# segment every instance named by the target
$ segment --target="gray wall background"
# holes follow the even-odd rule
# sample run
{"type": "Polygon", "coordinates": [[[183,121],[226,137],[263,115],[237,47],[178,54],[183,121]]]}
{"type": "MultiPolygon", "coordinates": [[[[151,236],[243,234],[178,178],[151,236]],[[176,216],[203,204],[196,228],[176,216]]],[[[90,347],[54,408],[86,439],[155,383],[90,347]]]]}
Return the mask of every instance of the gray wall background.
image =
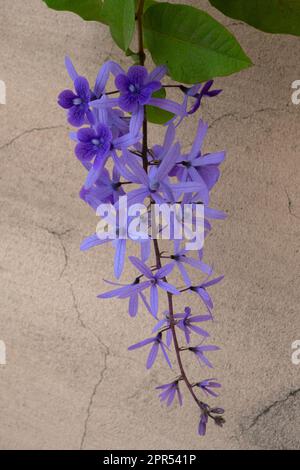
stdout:
{"type": "MultiPolygon", "coordinates": [[[[127,346],[147,336],[153,322],[144,313],[132,321],[123,302],[98,300],[95,296],[106,289],[102,277],[112,278],[112,250],[79,251],[80,240],[94,231],[97,218],[77,197],[85,173],[74,157],[64,113],[56,104],[57,93],[70,85],[63,63],[65,54],[71,56],[78,70],[93,80],[101,63],[109,58],[128,64],[111,41],[108,29],[103,25],[84,22],[73,14],[50,11],[40,0],[2,0],[0,22],[0,77],[7,85],[7,104],[0,106],[1,127],[0,138],[0,336],[7,346],[7,366],[0,366],[0,449],[92,449],[155,449],[259,449],[299,448],[300,405],[300,367],[291,363],[291,342],[300,338],[299,319],[299,238],[300,229],[299,130],[300,108],[291,103],[291,83],[300,77],[300,38],[268,35],[219,14],[204,1],[189,2],[204,7],[230,28],[256,64],[238,75],[216,79],[216,85],[225,90],[219,98],[205,103],[201,116],[211,124],[206,144],[206,150],[228,149],[222,177],[213,195],[213,205],[228,212],[228,221],[216,225],[206,245],[206,260],[213,263],[217,272],[226,274],[224,282],[214,289],[215,321],[210,330],[213,342],[222,346],[222,351],[214,354],[215,371],[201,370],[196,362],[189,365],[190,373],[196,376],[217,376],[223,384],[222,395],[216,402],[226,408],[227,423],[223,430],[210,425],[204,440],[197,436],[198,417],[194,406],[186,392],[184,408],[167,409],[160,405],[154,387],[173,377],[165,367],[157,365],[149,373],[144,369],[147,351],[127,352],[127,346]]],[[[181,134],[185,147],[192,141],[196,123],[183,127],[181,134]]],[[[150,138],[157,140],[162,138],[162,129],[152,128],[150,138]]],[[[201,307],[194,298],[194,309],[201,307]]]]}

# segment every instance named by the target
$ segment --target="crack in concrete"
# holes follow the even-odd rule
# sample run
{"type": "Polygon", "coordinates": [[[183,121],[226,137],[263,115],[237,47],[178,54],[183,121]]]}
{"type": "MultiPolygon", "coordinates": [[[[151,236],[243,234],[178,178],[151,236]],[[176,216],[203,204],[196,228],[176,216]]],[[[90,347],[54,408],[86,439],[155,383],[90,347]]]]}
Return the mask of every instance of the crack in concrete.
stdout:
{"type": "Polygon", "coordinates": [[[48,130],[63,128],[65,129],[66,127],[62,125],[58,125],[54,126],[40,127],[35,127],[28,130],[26,130],[12,138],[11,140],[4,144],[0,146],[0,151],[8,147],[16,141],[23,137],[24,136],[32,133],[33,132],[47,131],[48,130]]]}
{"type": "Polygon", "coordinates": [[[253,117],[254,115],[265,112],[283,112],[284,110],[274,108],[270,107],[266,107],[254,111],[248,115],[242,116],[238,116],[238,113],[234,112],[227,113],[216,118],[209,126],[209,128],[211,128],[218,122],[226,118],[231,117],[235,119],[236,121],[249,119],[253,117]]]}
{"type": "MultiPolygon", "coordinates": [[[[81,327],[90,332],[97,341],[103,354],[104,360],[104,365],[100,372],[100,376],[95,385],[91,393],[86,411],[86,416],[84,421],[83,430],[82,436],[80,442],[80,449],[83,449],[84,444],[86,439],[88,428],[88,423],[90,418],[92,414],[92,410],[94,399],[97,393],[99,387],[104,379],[104,375],[106,371],[108,366],[107,359],[110,354],[110,349],[102,340],[85,322],[82,317],[76,298],[72,282],[66,277],[66,281],[69,285],[72,298],[73,302],[73,308],[77,315],[77,320],[81,327]]],[[[37,227],[47,232],[59,240],[61,246],[63,251],[65,262],[60,274],[59,279],[61,279],[65,272],[67,268],[68,264],[68,257],[67,250],[62,237],[74,229],[66,229],[65,231],[61,232],[49,229],[48,227],[42,226],[37,225],[37,227]]]]}
{"type": "Polygon", "coordinates": [[[285,193],[287,197],[288,202],[288,206],[289,214],[294,217],[298,219],[300,219],[300,216],[297,215],[293,213],[293,203],[288,192],[286,188],[284,188],[285,193]]]}
{"type": "Polygon", "coordinates": [[[62,238],[65,235],[71,232],[74,229],[66,229],[65,231],[61,232],[49,229],[48,227],[42,226],[36,224],[37,227],[47,232],[51,235],[58,239],[62,249],[64,257],[64,264],[59,276],[59,279],[61,279],[68,266],[68,256],[66,248],[62,238]]]}
{"type": "Polygon", "coordinates": [[[92,410],[94,399],[101,384],[104,378],[104,375],[108,367],[107,359],[110,354],[110,349],[102,340],[91,328],[87,326],[83,319],[77,303],[72,283],[68,279],[67,281],[69,284],[71,293],[73,300],[73,306],[77,314],[77,319],[81,326],[89,331],[97,340],[100,346],[103,353],[104,360],[104,364],[102,369],[100,372],[100,376],[95,385],[91,393],[86,411],[86,416],[84,421],[83,430],[82,436],[80,442],[80,450],[83,449],[87,434],[89,420],[92,414],[92,410]]]}
{"type": "MultiPolygon", "coordinates": [[[[94,399],[101,384],[104,378],[104,375],[108,367],[107,360],[110,353],[110,349],[103,341],[85,322],[82,317],[76,298],[73,285],[71,281],[67,277],[66,280],[68,282],[73,302],[73,307],[77,315],[77,320],[81,327],[85,329],[92,334],[97,341],[100,346],[101,352],[103,353],[104,363],[103,367],[100,372],[100,376],[92,390],[86,411],[86,415],[83,426],[83,431],[82,436],[80,442],[80,450],[82,450],[84,446],[87,434],[89,421],[92,414],[92,410],[94,399]]],[[[66,254],[66,248],[65,251],[66,254]]]]}
{"type": "Polygon", "coordinates": [[[261,418],[262,417],[269,413],[271,409],[286,402],[287,401],[292,397],[296,396],[300,391],[300,388],[299,388],[289,392],[287,396],[281,399],[275,401],[266,407],[253,419],[251,424],[246,428],[246,431],[250,430],[250,429],[256,425],[261,418]]]}
{"type": "Polygon", "coordinates": [[[82,450],[84,446],[87,434],[88,428],[88,423],[90,418],[92,414],[92,410],[94,399],[101,384],[104,378],[105,373],[108,367],[107,363],[107,359],[109,355],[109,350],[107,347],[107,352],[104,353],[104,365],[100,373],[100,376],[92,391],[87,408],[86,413],[86,417],[84,422],[84,426],[83,433],[81,439],[80,446],[80,450],[82,450]]]}

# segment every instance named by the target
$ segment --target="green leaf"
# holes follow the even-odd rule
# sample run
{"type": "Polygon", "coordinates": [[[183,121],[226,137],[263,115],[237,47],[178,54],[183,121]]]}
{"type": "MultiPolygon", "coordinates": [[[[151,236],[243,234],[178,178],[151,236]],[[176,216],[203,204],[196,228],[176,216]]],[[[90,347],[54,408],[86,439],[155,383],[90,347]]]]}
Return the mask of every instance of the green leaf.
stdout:
{"type": "Polygon", "coordinates": [[[239,71],[250,66],[251,62],[233,35],[224,27],[205,12],[190,6],[165,3],[159,3],[148,8],[144,15],[144,29],[145,43],[150,52],[155,64],[165,64],[168,68],[170,76],[175,80],[186,83],[192,83],[201,82],[219,76],[225,76],[239,71]]]}
{"type": "Polygon", "coordinates": [[[135,25],[135,0],[104,0],[104,4],[103,13],[110,27],[111,34],[114,40],[119,47],[126,52],[128,49],[132,39],[134,33],[135,25]]]}
{"type": "MultiPolygon", "coordinates": [[[[160,125],[164,124],[174,117],[174,114],[156,107],[147,105],[146,107],[147,119],[150,122],[156,124],[160,124],[160,125]]],[[[166,92],[164,88],[161,88],[161,89],[155,92],[154,92],[152,96],[156,98],[163,98],[163,100],[166,96],[166,92]]]]}
{"type": "Polygon", "coordinates": [[[103,14],[103,0],[43,0],[47,5],[50,8],[61,11],[70,11],[82,17],[84,20],[101,22],[106,24],[106,20],[103,14]]]}
{"type": "Polygon", "coordinates": [[[155,0],[145,0],[144,7],[144,12],[151,6],[152,6],[158,2],[155,0]]]}
{"type": "Polygon", "coordinates": [[[226,15],[235,19],[241,20],[257,28],[266,32],[300,35],[300,2],[296,0],[215,0],[210,0],[210,3],[226,15]]]}

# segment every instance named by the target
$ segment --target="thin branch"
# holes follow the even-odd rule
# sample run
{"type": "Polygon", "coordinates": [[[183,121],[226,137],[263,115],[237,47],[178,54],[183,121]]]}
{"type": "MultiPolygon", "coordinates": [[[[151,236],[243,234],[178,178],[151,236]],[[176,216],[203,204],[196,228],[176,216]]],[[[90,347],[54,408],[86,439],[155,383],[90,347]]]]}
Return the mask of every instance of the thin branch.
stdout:
{"type": "MultiPolygon", "coordinates": [[[[174,316],[173,298],[171,293],[167,293],[169,310],[170,324],[170,328],[171,328],[176,356],[182,379],[183,379],[188,389],[196,403],[202,410],[206,410],[205,404],[198,399],[188,378],[184,369],[180,355],[180,349],[175,328],[176,322],[174,316]]],[[[145,60],[145,55],[143,41],[142,16],[144,4],[144,0],[140,0],[137,13],[138,36],[140,65],[144,66],[145,60]]],[[[148,167],[148,132],[146,111],[144,107],[143,134],[142,152],[143,162],[143,168],[147,173],[148,167]]],[[[156,265],[157,269],[161,268],[161,255],[157,239],[153,239],[156,261],[156,265]]],[[[167,281],[166,277],[164,281],[167,281]]]]}

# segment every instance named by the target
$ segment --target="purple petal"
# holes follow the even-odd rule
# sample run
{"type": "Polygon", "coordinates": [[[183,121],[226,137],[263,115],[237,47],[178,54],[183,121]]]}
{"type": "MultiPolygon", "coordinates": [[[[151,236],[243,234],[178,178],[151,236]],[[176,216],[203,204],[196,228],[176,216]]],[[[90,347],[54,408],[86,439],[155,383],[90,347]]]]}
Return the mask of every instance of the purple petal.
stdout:
{"type": "Polygon", "coordinates": [[[127,194],[127,200],[128,206],[141,202],[142,203],[149,194],[149,192],[146,188],[142,187],[143,188],[133,190],[128,193],[127,194]]]}
{"type": "Polygon", "coordinates": [[[170,112],[176,115],[181,115],[183,111],[182,106],[170,100],[151,97],[150,101],[149,99],[149,104],[153,106],[158,107],[165,110],[170,112]]]}
{"type": "Polygon", "coordinates": [[[90,160],[96,155],[97,151],[96,147],[91,143],[86,143],[80,142],[76,145],[75,150],[75,154],[79,160],[83,161],[84,160],[90,160]]]}
{"type": "Polygon", "coordinates": [[[175,164],[176,155],[178,155],[180,151],[180,146],[177,142],[172,148],[171,146],[168,152],[167,152],[159,166],[156,177],[160,181],[162,181],[169,173],[173,168],[175,164]]]}
{"type": "Polygon", "coordinates": [[[96,297],[101,298],[110,298],[122,296],[121,298],[128,297],[129,297],[134,290],[137,290],[139,286],[127,285],[129,286],[126,286],[120,287],[111,291],[101,294],[96,297]]]}
{"type": "Polygon", "coordinates": [[[210,336],[209,333],[204,330],[196,325],[189,324],[189,328],[196,333],[200,335],[201,335],[206,338],[210,336]]]}
{"type": "Polygon", "coordinates": [[[215,165],[209,165],[202,167],[198,167],[198,171],[199,173],[203,179],[208,189],[211,190],[213,187],[217,182],[220,176],[220,172],[219,168],[215,165]]]}
{"type": "Polygon", "coordinates": [[[144,108],[143,106],[139,106],[137,112],[134,114],[132,116],[130,120],[130,134],[134,136],[138,135],[139,132],[142,126],[144,115],[144,108]]]}
{"type": "Polygon", "coordinates": [[[194,166],[216,165],[217,165],[224,161],[226,153],[223,150],[222,152],[218,152],[209,154],[202,157],[197,158],[193,163],[194,166]]]}
{"type": "Polygon", "coordinates": [[[167,71],[167,70],[166,66],[158,66],[150,73],[148,77],[147,82],[155,81],[159,81],[166,75],[167,71]]]}
{"type": "Polygon", "coordinates": [[[114,272],[117,279],[121,276],[124,266],[126,250],[126,240],[124,239],[119,239],[117,240],[116,241],[116,249],[114,261],[114,272]]]}
{"type": "Polygon", "coordinates": [[[174,262],[172,262],[167,264],[158,270],[155,275],[156,278],[162,278],[168,276],[172,271],[174,267],[174,262]]]}
{"type": "Polygon", "coordinates": [[[75,68],[71,60],[67,55],[65,58],[65,65],[68,73],[72,81],[76,81],[75,80],[78,76],[78,74],[75,69],[75,68]]]}
{"type": "Polygon", "coordinates": [[[77,94],[85,103],[88,103],[90,99],[90,91],[89,84],[86,78],[81,76],[78,76],[75,80],[74,82],[74,86],[77,94]]]}
{"type": "Polygon", "coordinates": [[[128,346],[128,350],[134,350],[142,347],[146,345],[154,342],[157,343],[156,338],[156,337],[152,338],[148,338],[142,341],[132,345],[129,348],[128,346]]]}
{"type": "Polygon", "coordinates": [[[130,146],[135,144],[139,139],[139,137],[138,135],[134,135],[130,133],[128,133],[118,138],[114,139],[113,143],[115,148],[121,149],[126,148],[130,146]]]}
{"type": "Polygon", "coordinates": [[[151,241],[149,240],[144,240],[140,242],[141,246],[141,259],[144,263],[149,259],[151,252],[151,241]]]}
{"type": "Polygon", "coordinates": [[[165,317],[164,319],[158,321],[152,330],[153,333],[158,331],[169,322],[168,321],[165,317]]]}
{"type": "Polygon", "coordinates": [[[196,349],[203,351],[213,351],[220,350],[220,347],[213,345],[201,345],[196,347],[198,348],[196,349]]]}
{"type": "Polygon", "coordinates": [[[124,93],[128,92],[129,87],[131,83],[127,75],[123,74],[119,74],[115,79],[115,85],[118,90],[120,90],[120,92],[124,93]]]}
{"type": "Polygon", "coordinates": [[[142,87],[148,77],[148,73],[145,67],[138,65],[134,65],[136,66],[131,66],[128,70],[127,76],[131,84],[138,85],[138,86],[142,87]]]}
{"type": "Polygon", "coordinates": [[[158,309],[158,290],[156,285],[151,285],[150,292],[150,304],[152,313],[155,318],[157,317],[158,309]]]}
{"type": "Polygon", "coordinates": [[[157,283],[162,289],[173,294],[174,295],[179,295],[180,293],[176,288],[168,283],[163,281],[160,278],[157,283]]]}
{"type": "Polygon", "coordinates": [[[220,282],[224,277],[224,275],[220,276],[214,279],[202,284],[203,289],[208,287],[216,284],[220,282]]]}
{"type": "Polygon", "coordinates": [[[137,161],[136,159],[131,156],[132,157],[128,159],[127,163],[130,168],[133,172],[138,178],[140,183],[146,185],[148,185],[149,180],[145,171],[137,161]]]}
{"type": "Polygon", "coordinates": [[[199,153],[201,149],[205,135],[206,135],[208,127],[207,123],[206,125],[200,118],[199,122],[195,140],[194,141],[190,154],[192,157],[196,157],[199,153]]]}
{"type": "Polygon", "coordinates": [[[202,288],[198,288],[197,291],[198,294],[201,298],[206,306],[210,309],[214,308],[213,307],[213,303],[212,300],[210,296],[206,290],[202,288]]]}
{"type": "Polygon", "coordinates": [[[155,361],[155,359],[156,359],[159,347],[159,344],[156,340],[150,350],[147,361],[146,366],[147,369],[150,369],[155,361]]]}
{"type": "Polygon", "coordinates": [[[129,314],[131,317],[135,317],[137,315],[138,309],[138,295],[139,294],[135,293],[131,295],[129,299],[129,314]]]}
{"type": "Polygon", "coordinates": [[[58,97],[58,104],[65,109],[70,109],[73,105],[73,101],[76,96],[73,92],[72,90],[65,90],[61,92],[58,97]]]}
{"type": "Polygon", "coordinates": [[[166,351],[164,344],[161,342],[160,341],[159,345],[162,351],[166,361],[170,368],[172,369],[172,366],[169,358],[166,351]]]}
{"type": "Polygon", "coordinates": [[[205,413],[203,414],[202,414],[199,425],[198,432],[200,436],[204,436],[206,433],[206,427],[208,419],[208,415],[205,413]]]}
{"type": "Polygon", "coordinates": [[[93,247],[109,242],[109,241],[110,240],[106,239],[101,240],[97,235],[98,234],[94,234],[84,239],[80,246],[80,250],[83,251],[85,251],[93,247]]]}
{"type": "Polygon", "coordinates": [[[197,269],[198,269],[207,274],[210,274],[211,272],[211,267],[199,260],[192,258],[184,257],[186,258],[182,258],[182,262],[187,264],[197,269]]]}
{"type": "Polygon", "coordinates": [[[121,108],[122,109],[127,112],[132,113],[137,113],[138,111],[139,103],[139,99],[138,95],[133,94],[128,92],[127,94],[121,95],[118,99],[118,103],[121,108]]]}
{"type": "Polygon", "coordinates": [[[181,262],[178,262],[177,265],[181,273],[183,279],[187,287],[190,287],[192,283],[190,278],[185,268],[181,262]]]}
{"type": "Polygon", "coordinates": [[[148,266],[136,257],[132,256],[129,256],[129,259],[134,266],[143,274],[149,279],[153,279],[153,277],[154,277],[152,272],[148,266]]]}
{"type": "Polygon", "coordinates": [[[172,387],[169,393],[169,395],[167,401],[167,406],[169,407],[173,402],[175,397],[176,391],[176,387],[174,387],[176,386],[172,387]]]}
{"type": "Polygon", "coordinates": [[[86,109],[85,106],[81,105],[80,106],[74,105],[69,109],[68,114],[68,122],[72,125],[76,127],[79,127],[84,124],[85,120],[86,109]]]}
{"type": "Polygon", "coordinates": [[[196,315],[192,317],[189,320],[190,324],[192,322],[199,322],[210,321],[212,319],[211,315],[196,315]]]}
{"type": "Polygon", "coordinates": [[[110,63],[109,61],[105,63],[104,63],[100,69],[97,75],[94,88],[94,92],[96,97],[98,98],[104,93],[107,82],[109,77],[110,67],[110,63]]]}
{"type": "Polygon", "coordinates": [[[77,137],[80,142],[89,143],[96,135],[95,130],[89,127],[90,128],[81,128],[77,133],[77,137]]]}

